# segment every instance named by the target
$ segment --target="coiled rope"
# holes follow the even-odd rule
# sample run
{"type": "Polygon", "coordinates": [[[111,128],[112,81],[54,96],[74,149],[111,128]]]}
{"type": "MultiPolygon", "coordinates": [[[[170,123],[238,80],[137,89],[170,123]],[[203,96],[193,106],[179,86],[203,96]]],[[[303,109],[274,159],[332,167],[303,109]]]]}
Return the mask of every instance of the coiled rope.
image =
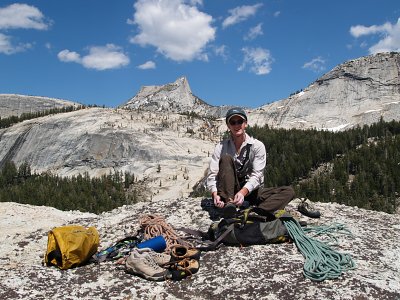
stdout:
{"type": "Polygon", "coordinates": [[[192,248],[194,247],[187,241],[183,239],[179,236],[171,225],[166,222],[164,218],[158,215],[144,215],[139,218],[139,223],[144,232],[144,239],[147,240],[154,237],[162,235],[166,242],[166,247],[165,252],[169,253],[171,251],[172,247],[176,245],[180,245],[192,248]]]}
{"type": "MultiPolygon", "coordinates": [[[[296,220],[289,218],[283,220],[290,236],[293,240],[299,250],[305,258],[305,261],[303,271],[304,276],[314,281],[322,281],[328,279],[335,279],[342,275],[342,273],[348,270],[354,269],[356,266],[353,260],[349,254],[342,254],[332,249],[328,244],[307,236],[305,232],[296,220]]],[[[340,229],[344,229],[344,225],[336,224],[335,226],[315,228],[316,234],[318,235],[340,229]]]]}

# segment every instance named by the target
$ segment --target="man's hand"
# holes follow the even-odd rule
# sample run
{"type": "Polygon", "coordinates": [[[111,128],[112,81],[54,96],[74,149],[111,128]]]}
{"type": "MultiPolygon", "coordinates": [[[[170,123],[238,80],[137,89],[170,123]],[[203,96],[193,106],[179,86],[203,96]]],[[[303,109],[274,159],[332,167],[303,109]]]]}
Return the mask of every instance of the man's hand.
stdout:
{"type": "Polygon", "coordinates": [[[222,208],[224,207],[224,203],[225,202],[221,201],[221,197],[216,193],[214,194],[213,192],[213,196],[214,204],[216,207],[222,208]]]}
{"type": "Polygon", "coordinates": [[[242,205],[244,200],[244,196],[240,190],[234,197],[233,202],[236,206],[240,206],[242,205]]]}

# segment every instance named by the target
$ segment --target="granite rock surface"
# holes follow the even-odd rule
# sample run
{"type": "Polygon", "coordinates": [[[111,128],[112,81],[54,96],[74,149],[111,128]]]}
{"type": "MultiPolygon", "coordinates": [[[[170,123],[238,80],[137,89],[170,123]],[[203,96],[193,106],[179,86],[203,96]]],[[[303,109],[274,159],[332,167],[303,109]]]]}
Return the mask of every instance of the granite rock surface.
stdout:
{"type": "MultiPolygon", "coordinates": [[[[217,250],[202,253],[199,272],[181,281],[152,282],[127,273],[113,261],[93,264],[63,271],[42,265],[42,260],[46,247],[48,230],[66,224],[76,224],[96,227],[100,235],[100,249],[104,249],[124,237],[135,234],[139,228],[139,216],[157,213],[175,228],[183,227],[205,231],[211,223],[209,213],[201,207],[202,198],[180,198],[161,201],[144,202],[122,207],[99,215],[73,211],[63,212],[47,207],[38,207],[13,203],[0,203],[0,292],[0,299],[271,299],[400,299],[400,217],[332,203],[315,203],[315,208],[323,214],[319,220],[296,216],[301,220],[308,222],[308,226],[326,226],[338,223],[343,224],[351,231],[352,235],[337,234],[338,244],[334,249],[351,255],[356,264],[356,269],[345,272],[338,279],[315,282],[305,278],[303,274],[304,258],[293,243],[232,247],[224,246],[217,250]]],[[[299,198],[289,203],[288,210],[295,215],[299,198]]]]}

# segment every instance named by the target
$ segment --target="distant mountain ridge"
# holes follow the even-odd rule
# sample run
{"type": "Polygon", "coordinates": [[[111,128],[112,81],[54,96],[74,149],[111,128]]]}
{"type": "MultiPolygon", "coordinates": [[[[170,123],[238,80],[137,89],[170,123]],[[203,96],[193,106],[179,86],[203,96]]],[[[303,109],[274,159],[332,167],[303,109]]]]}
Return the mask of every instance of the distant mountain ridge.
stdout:
{"type": "MultiPolygon", "coordinates": [[[[262,126],[266,124],[272,127],[281,128],[316,129],[338,131],[348,129],[358,125],[369,125],[378,121],[382,117],[385,121],[400,120],[400,55],[397,51],[388,53],[380,53],[344,62],[322,76],[300,92],[278,101],[253,109],[248,109],[250,125],[257,125],[262,126]]],[[[195,113],[201,116],[223,118],[226,112],[231,106],[213,106],[193,94],[186,77],[180,77],[174,82],[156,86],[143,86],[136,95],[118,107],[124,109],[156,112],[183,113],[195,113]]],[[[2,117],[63,106],[78,105],[75,102],[44,97],[0,94],[0,116],[2,117]]]]}
{"type": "MultiPolygon", "coordinates": [[[[278,101],[253,109],[248,109],[250,125],[257,125],[262,126],[267,124],[272,127],[281,128],[315,129],[337,131],[348,129],[358,125],[369,125],[380,120],[381,116],[385,121],[400,120],[400,54],[396,52],[380,53],[344,62],[322,76],[300,92],[278,101]]],[[[171,83],[159,86],[143,86],[139,93],[120,107],[127,109],[141,109],[150,111],[189,112],[195,112],[201,115],[218,117],[222,118],[230,107],[218,107],[212,106],[192,94],[188,81],[184,76],[171,83]]]]}
{"type": "Polygon", "coordinates": [[[51,109],[72,106],[77,106],[82,105],[76,102],[65,100],[46,97],[36,96],[32,96],[13,94],[0,94],[0,117],[4,118],[12,116],[19,116],[24,113],[32,113],[49,110],[51,109]]]}
{"type": "Polygon", "coordinates": [[[262,125],[267,124],[273,127],[291,129],[289,128],[309,129],[313,128],[337,131],[348,129],[358,125],[371,124],[379,121],[381,117],[386,121],[400,120],[400,54],[396,52],[380,53],[348,61],[338,66],[318,79],[302,91],[285,99],[263,106],[252,111],[250,120],[254,124],[262,125]]]}
{"type": "Polygon", "coordinates": [[[95,107],[91,107],[66,113],[55,114],[24,121],[0,130],[0,169],[8,161],[13,161],[17,167],[27,162],[35,173],[49,172],[59,176],[70,176],[87,173],[91,177],[97,177],[118,172],[128,172],[134,175],[137,180],[148,180],[149,186],[156,190],[165,191],[152,197],[162,197],[170,193],[176,194],[188,193],[201,177],[208,164],[209,156],[219,136],[218,121],[205,120],[175,113],[161,112],[135,111],[95,107]]]}
{"type": "MultiPolygon", "coordinates": [[[[172,83],[160,86],[142,87],[141,92],[117,109],[103,108],[89,108],[77,111],[28,120],[0,130],[0,166],[10,159],[18,165],[27,161],[36,172],[50,171],[65,177],[87,172],[93,177],[118,171],[127,171],[139,174],[144,178],[163,178],[165,172],[157,172],[159,166],[165,170],[174,170],[167,178],[176,178],[177,173],[183,173],[186,179],[186,171],[203,173],[207,165],[215,143],[220,140],[226,129],[224,116],[228,106],[219,107],[210,105],[193,95],[186,78],[182,77],[172,83]],[[181,115],[193,112],[204,118],[193,118],[189,115],[181,115]]],[[[400,102],[399,53],[383,53],[349,61],[334,68],[302,91],[285,99],[254,109],[247,109],[250,125],[268,125],[279,128],[313,128],[331,130],[344,130],[355,126],[377,122],[381,117],[385,120],[400,120],[400,102]]],[[[59,105],[73,105],[74,102],[39,97],[15,95],[0,95],[0,100],[6,98],[6,105],[0,104],[3,110],[11,112],[22,111],[20,103],[29,103],[28,110],[53,108],[59,105]]],[[[201,175],[191,180],[198,181],[201,175]]],[[[189,187],[183,183],[186,192],[189,187]]],[[[177,183],[170,180],[171,186],[177,183]]],[[[159,181],[152,181],[156,186],[159,181]]]]}

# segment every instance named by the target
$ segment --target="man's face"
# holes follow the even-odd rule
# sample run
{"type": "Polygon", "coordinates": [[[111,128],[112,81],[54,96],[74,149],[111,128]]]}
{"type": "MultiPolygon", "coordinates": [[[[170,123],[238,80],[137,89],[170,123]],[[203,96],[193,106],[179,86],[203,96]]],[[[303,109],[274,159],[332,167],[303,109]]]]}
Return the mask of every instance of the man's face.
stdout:
{"type": "Polygon", "coordinates": [[[233,136],[240,136],[244,134],[244,131],[247,126],[247,122],[242,118],[238,116],[234,116],[229,120],[228,124],[227,124],[230,131],[233,136]]]}

